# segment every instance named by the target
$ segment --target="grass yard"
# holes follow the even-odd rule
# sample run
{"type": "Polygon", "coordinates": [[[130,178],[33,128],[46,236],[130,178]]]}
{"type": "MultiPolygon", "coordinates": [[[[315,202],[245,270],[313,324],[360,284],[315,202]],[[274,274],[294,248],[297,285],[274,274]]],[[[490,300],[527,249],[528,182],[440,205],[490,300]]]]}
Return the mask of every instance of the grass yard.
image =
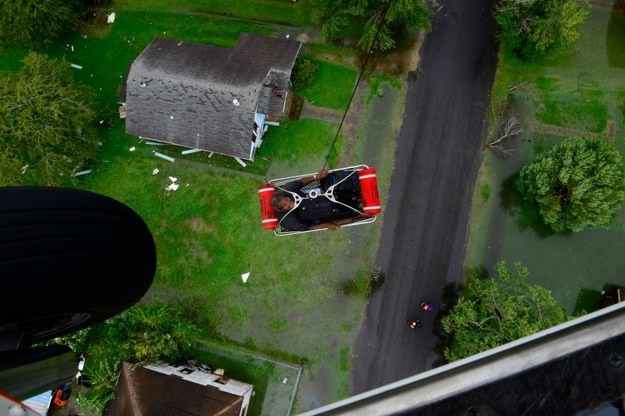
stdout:
{"type": "Polygon", "coordinates": [[[543,65],[525,65],[502,52],[493,92],[493,103],[507,101],[511,104],[509,113],[520,117],[523,132],[505,144],[515,152],[507,158],[497,151],[486,150],[475,193],[469,245],[465,264],[467,268],[484,268],[490,271],[497,261],[506,260],[509,264],[520,260],[530,271],[530,282],[539,284],[551,290],[558,302],[570,312],[588,308],[588,293],[594,293],[611,284],[625,285],[625,260],[621,254],[625,248],[625,209],[621,209],[611,229],[588,230],[569,234],[554,234],[540,225],[535,214],[522,203],[514,184],[517,174],[521,167],[567,136],[581,136],[594,140],[607,140],[615,144],[621,151],[625,151],[624,115],[622,111],[625,87],[625,65],[613,56],[622,56],[625,45],[625,36],[609,28],[616,22],[625,23],[624,17],[600,7],[594,7],[580,33],[580,39],[568,54],[564,53],[543,65]]]}
{"type": "MultiPolygon", "coordinates": [[[[382,218],[373,225],[281,238],[261,229],[256,188],[269,178],[316,171],[322,167],[338,127],[337,123],[306,118],[271,128],[254,162],[244,168],[229,158],[198,153],[182,156],[176,146],[154,146],[124,133],[124,122],[118,118],[117,96],[129,64],[155,36],[233,47],[241,31],[267,35],[310,26],[309,1],[294,3],[282,0],[245,1],[245,7],[233,7],[234,1],[151,1],[119,1],[103,9],[93,9],[93,21],[49,48],[49,56],[83,66],[73,71],[76,79],[93,87],[98,95],[102,150],[91,166],[92,174],[82,177],[78,187],[112,197],[130,206],[145,220],[153,234],[158,252],[157,276],[146,299],[177,299],[191,305],[209,343],[218,341],[305,367],[295,407],[297,412],[346,397],[349,392],[349,361],[351,344],[363,314],[382,218]],[[114,10],[117,18],[112,25],[102,24],[102,16],[114,10]],[[176,192],[164,190],[171,182],[170,177],[175,177],[180,187],[176,192]],[[154,156],[155,151],[174,157],[173,163],[154,156]],[[249,280],[244,285],[240,274],[250,272],[249,280]],[[260,19],[262,23],[244,21],[251,18],[260,19]]],[[[358,143],[355,136],[340,137],[330,156],[329,167],[337,167],[340,162],[367,163],[376,167],[382,196],[388,188],[393,162],[394,142],[402,121],[403,83],[385,76],[374,80],[375,91],[383,87],[384,97],[369,95],[364,108],[358,143]],[[349,145],[349,155],[342,152],[349,145]]],[[[353,51],[315,42],[306,45],[320,65],[320,74],[315,84],[299,93],[316,106],[339,111],[346,109],[358,72],[337,62],[353,62],[353,51]]],[[[278,378],[276,370],[259,369],[248,376],[234,358],[222,358],[227,372],[254,379],[260,388],[280,396],[279,387],[263,386],[263,378],[278,378]]],[[[0,74],[17,69],[25,51],[8,48],[0,57],[0,74]]],[[[274,415],[273,411],[255,407],[251,415],[274,415]]],[[[206,351],[197,354],[214,362],[215,357],[206,351]]],[[[315,39],[314,29],[308,38],[315,39]]]]}
{"type": "Polygon", "coordinates": [[[330,62],[319,60],[319,71],[316,82],[312,85],[303,89],[295,91],[296,93],[307,97],[308,102],[313,105],[342,111],[346,109],[358,76],[355,70],[330,62]]]}
{"type": "Polygon", "coordinates": [[[194,351],[194,357],[202,363],[209,365],[210,369],[222,368],[227,369],[225,375],[236,380],[244,380],[254,386],[254,395],[250,403],[248,414],[253,415],[265,414],[270,415],[287,415],[301,374],[301,369],[288,365],[245,353],[210,341],[198,345],[194,351]]]}

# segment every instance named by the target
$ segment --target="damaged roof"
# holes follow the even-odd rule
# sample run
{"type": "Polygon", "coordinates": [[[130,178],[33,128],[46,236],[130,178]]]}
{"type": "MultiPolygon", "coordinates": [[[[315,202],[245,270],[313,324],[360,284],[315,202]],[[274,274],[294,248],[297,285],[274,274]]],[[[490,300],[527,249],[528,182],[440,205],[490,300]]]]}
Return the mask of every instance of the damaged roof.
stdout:
{"type": "Polygon", "coordinates": [[[243,33],[233,49],[161,38],[154,39],[131,65],[125,84],[126,126],[127,133],[169,143],[251,160],[252,132],[255,112],[277,117],[283,116],[286,98],[290,85],[290,75],[301,45],[298,41],[281,38],[264,37],[243,33]]]}

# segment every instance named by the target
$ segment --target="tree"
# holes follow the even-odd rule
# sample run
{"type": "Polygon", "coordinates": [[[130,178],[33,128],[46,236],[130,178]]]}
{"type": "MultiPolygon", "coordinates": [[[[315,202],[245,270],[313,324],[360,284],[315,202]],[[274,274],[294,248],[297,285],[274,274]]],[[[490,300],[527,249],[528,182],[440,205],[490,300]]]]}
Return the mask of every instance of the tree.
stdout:
{"type": "Polygon", "coordinates": [[[70,65],[65,61],[50,60],[44,55],[32,52],[23,59],[23,68],[0,83],[0,185],[41,185],[56,186],[73,180],[75,172],[84,168],[87,162],[94,157],[98,146],[94,111],[95,95],[91,89],[73,81],[70,65]]]}
{"type": "Polygon", "coordinates": [[[579,25],[585,21],[590,9],[589,0],[503,0],[496,6],[495,18],[499,25],[499,39],[521,59],[528,61],[543,59],[555,51],[573,44],[579,36],[577,29],[579,25]]]}
{"type": "Polygon", "coordinates": [[[537,161],[524,166],[517,181],[517,187],[525,199],[535,204],[544,222],[556,232],[567,231],[579,231],[586,228],[597,227],[609,227],[616,212],[625,199],[625,169],[623,165],[623,157],[614,146],[606,142],[585,140],[581,138],[569,138],[553,148],[537,161]]]}
{"type": "Polygon", "coordinates": [[[332,0],[316,0],[316,18],[322,27],[322,32],[325,38],[332,41],[347,37],[349,32],[357,28],[361,30],[357,44],[362,49],[368,51],[371,47],[383,51],[389,50],[395,47],[397,37],[408,31],[431,28],[431,20],[432,13],[425,5],[424,0],[348,0],[344,1],[332,0]]]}
{"type": "Polygon", "coordinates": [[[495,266],[498,278],[471,277],[467,279],[464,291],[458,302],[441,321],[446,333],[453,335],[452,346],[445,349],[444,356],[450,362],[473,355],[551,327],[567,320],[568,316],[563,308],[557,306],[556,301],[548,290],[540,286],[527,284],[528,269],[517,262],[512,270],[508,269],[503,261],[495,266]]]}
{"type": "Polygon", "coordinates": [[[173,302],[165,303],[158,302],[150,304],[138,304],[118,315],[104,322],[55,340],[54,343],[68,346],[77,353],[86,354],[86,360],[83,374],[90,378],[91,388],[79,394],[78,401],[84,409],[91,407],[101,410],[112,397],[123,361],[133,362],[163,360],[174,362],[187,354],[199,337],[199,330],[187,317],[183,308],[173,302]]]}
{"type": "Polygon", "coordinates": [[[21,47],[28,49],[41,50],[47,45],[52,43],[59,35],[72,29],[80,22],[82,5],[81,0],[0,0],[0,38],[9,45],[21,47]]]}

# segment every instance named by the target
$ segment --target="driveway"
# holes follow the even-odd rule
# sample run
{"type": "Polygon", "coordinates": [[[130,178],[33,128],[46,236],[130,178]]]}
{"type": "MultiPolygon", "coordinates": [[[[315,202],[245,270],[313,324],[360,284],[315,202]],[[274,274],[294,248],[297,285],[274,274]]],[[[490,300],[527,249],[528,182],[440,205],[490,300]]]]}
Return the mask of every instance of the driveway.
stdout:
{"type": "Polygon", "coordinates": [[[427,370],[441,364],[437,315],[444,310],[443,289],[446,285],[461,284],[463,280],[463,263],[473,189],[480,162],[486,128],[486,111],[496,65],[495,27],[491,16],[494,0],[446,0],[437,5],[433,31],[427,36],[421,52],[421,67],[410,75],[405,118],[398,141],[393,172],[376,263],[385,275],[384,283],[371,294],[365,317],[353,347],[352,394],[360,393],[427,370]],[[420,311],[419,304],[423,300],[432,302],[436,309],[433,313],[420,311]],[[407,319],[421,319],[424,328],[412,330],[408,328],[407,319]]]}

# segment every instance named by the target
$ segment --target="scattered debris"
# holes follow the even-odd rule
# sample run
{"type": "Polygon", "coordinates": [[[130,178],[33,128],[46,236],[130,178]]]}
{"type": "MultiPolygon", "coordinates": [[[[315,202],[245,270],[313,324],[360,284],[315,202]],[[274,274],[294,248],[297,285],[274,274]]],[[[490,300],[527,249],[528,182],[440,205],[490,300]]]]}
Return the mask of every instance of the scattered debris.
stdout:
{"type": "Polygon", "coordinates": [[[80,69],[84,68],[80,65],[72,63],[73,64],[70,64],[71,67],[76,69],[80,69]]]}
{"type": "Polygon", "coordinates": [[[125,119],[126,117],[126,107],[122,105],[122,106],[119,107],[119,116],[121,119],[125,119]]]}
{"type": "Polygon", "coordinates": [[[208,156],[208,158],[212,158],[212,157],[214,153],[215,152],[210,152],[208,156]]]}
{"type": "Polygon", "coordinates": [[[88,174],[92,173],[91,172],[90,168],[89,170],[85,170],[81,171],[75,173],[74,176],[80,176],[88,174]]]}
{"type": "Polygon", "coordinates": [[[169,156],[162,154],[158,152],[154,152],[154,155],[160,158],[170,161],[170,162],[174,162],[175,160],[175,159],[169,156]]]}
{"type": "Polygon", "coordinates": [[[71,45],[71,51],[74,52],[74,47],[75,46],[71,45]]]}
{"type": "Polygon", "coordinates": [[[175,191],[178,189],[179,185],[174,183],[172,183],[167,187],[166,186],[165,190],[170,191],[172,190],[175,191]]]}
{"type": "Polygon", "coordinates": [[[29,164],[26,165],[21,168],[21,174],[24,174],[29,166],[29,164]]]}
{"type": "Polygon", "coordinates": [[[153,175],[155,175],[159,173],[159,169],[157,168],[155,168],[152,172],[153,175]]]}
{"type": "Polygon", "coordinates": [[[87,39],[88,37],[88,35],[84,34],[82,35],[83,39],[87,39]]]}
{"type": "Polygon", "coordinates": [[[129,149],[131,152],[134,152],[136,149],[134,146],[129,149]]]}
{"type": "Polygon", "coordinates": [[[246,167],[246,163],[239,158],[238,157],[234,157],[234,158],[238,163],[244,167],[246,167]]]}
{"type": "Polygon", "coordinates": [[[285,377],[282,382],[284,384],[286,384],[288,381],[289,380],[285,377]]]}
{"type": "Polygon", "coordinates": [[[184,155],[199,152],[204,151],[201,149],[193,148],[195,149],[190,149],[182,151],[181,154],[184,155]]]}
{"type": "Polygon", "coordinates": [[[169,178],[172,182],[176,182],[177,180],[177,178],[170,176],[169,177],[169,178]]]}
{"type": "Polygon", "coordinates": [[[152,142],[146,141],[145,144],[147,145],[158,146],[162,146],[166,145],[164,143],[152,142]]]}
{"type": "Polygon", "coordinates": [[[113,13],[109,14],[107,18],[107,23],[109,23],[109,24],[114,22],[115,20],[115,18],[116,16],[114,11],[113,13]]]}
{"type": "Polygon", "coordinates": [[[101,119],[100,124],[103,124],[104,122],[104,120],[102,120],[101,119]]]}
{"type": "Polygon", "coordinates": [[[241,276],[243,283],[246,283],[249,277],[250,273],[251,272],[248,272],[241,275],[241,276]]]}

